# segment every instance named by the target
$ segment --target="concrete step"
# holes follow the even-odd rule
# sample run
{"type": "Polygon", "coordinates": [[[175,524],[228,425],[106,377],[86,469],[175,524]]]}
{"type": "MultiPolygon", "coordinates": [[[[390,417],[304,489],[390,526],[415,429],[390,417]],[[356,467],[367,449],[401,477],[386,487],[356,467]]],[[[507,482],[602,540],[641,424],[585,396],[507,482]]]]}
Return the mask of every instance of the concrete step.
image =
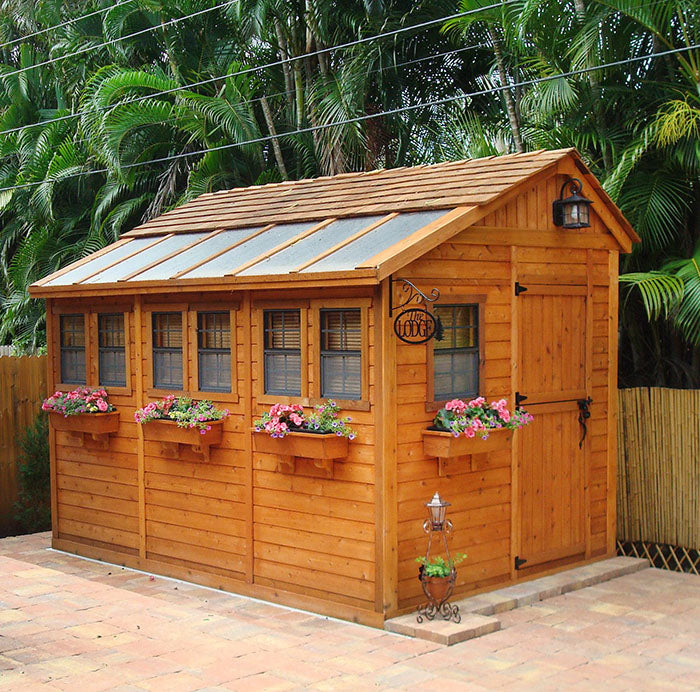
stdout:
{"type": "Polygon", "coordinates": [[[495,615],[511,610],[646,569],[650,567],[649,560],[627,557],[615,557],[571,569],[551,575],[453,602],[459,607],[462,619],[461,623],[447,622],[439,618],[432,621],[417,622],[415,612],[385,621],[385,630],[443,644],[450,645],[497,631],[502,625],[495,615]]]}

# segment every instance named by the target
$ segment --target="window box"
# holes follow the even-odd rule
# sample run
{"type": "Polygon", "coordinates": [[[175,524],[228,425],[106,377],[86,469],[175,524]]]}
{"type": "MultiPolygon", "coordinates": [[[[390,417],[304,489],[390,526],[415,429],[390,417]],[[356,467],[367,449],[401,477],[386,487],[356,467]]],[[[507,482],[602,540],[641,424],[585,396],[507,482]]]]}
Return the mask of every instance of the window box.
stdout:
{"type": "Polygon", "coordinates": [[[273,438],[267,432],[253,430],[253,451],[277,455],[280,459],[277,470],[294,473],[296,458],[301,457],[311,459],[316,467],[325,471],[329,477],[332,473],[333,460],[347,457],[349,446],[348,438],[329,433],[291,432],[281,438],[273,438]]]}
{"type": "Polygon", "coordinates": [[[208,462],[210,458],[210,447],[220,444],[223,436],[223,420],[213,421],[208,422],[212,429],[202,435],[198,427],[188,428],[179,427],[176,421],[162,419],[156,419],[143,424],[144,440],[161,442],[161,451],[164,456],[175,459],[180,458],[180,449],[181,445],[189,446],[194,452],[208,462]]]}
{"type": "Polygon", "coordinates": [[[119,424],[119,411],[104,413],[89,413],[67,416],[55,411],[50,411],[49,416],[51,424],[56,431],[66,432],[79,441],[81,445],[90,446],[107,450],[109,442],[109,434],[118,432],[119,424]]]}
{"type": "MultiPolygon", "coordinates": [[[[423,448],[425,455],[438,458],[439,476],[445,476],[448,472],[448,460],[467,455],[478,455],[498,451],[509,451],[514,431],[507,429],[496,430],[490,431],[489,437],[485,440],[478,435],[472,438],[468,438],[463,434],[456,438],[452,433],[439,430],[428,429],[423,431],[423,448]]],[[[462,472],[470,470],[470,468],[464,468],[462,472]]]]}

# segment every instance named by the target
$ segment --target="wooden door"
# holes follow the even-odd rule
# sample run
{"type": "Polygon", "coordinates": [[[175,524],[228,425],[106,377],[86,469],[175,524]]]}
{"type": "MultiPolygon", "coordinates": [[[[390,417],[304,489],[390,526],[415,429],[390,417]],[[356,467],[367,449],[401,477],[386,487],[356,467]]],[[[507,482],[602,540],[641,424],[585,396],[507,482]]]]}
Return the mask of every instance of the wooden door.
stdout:
{"type": "Polygon", "coordinates": [[[579,412],[578,401],[587,397],[587,375],[590,365],[587,361],[587,288],[583,286],[533,286],[517,297],[519,314],[519,394],[527,398],[523,405],[534,417],[534,422],[519,433],[518,457],[519,517],[519,561],[524,559],[523,570],[584,553],[586,548],[586,446],[578,446],[583,432],[578,420],[579,412]]]}

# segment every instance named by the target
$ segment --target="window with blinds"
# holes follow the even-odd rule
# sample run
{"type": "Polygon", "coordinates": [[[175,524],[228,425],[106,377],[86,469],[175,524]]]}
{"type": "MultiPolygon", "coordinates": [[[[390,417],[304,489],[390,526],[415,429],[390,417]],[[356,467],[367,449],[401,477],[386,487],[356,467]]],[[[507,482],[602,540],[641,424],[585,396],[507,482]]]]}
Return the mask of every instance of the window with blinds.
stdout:
{"type": "Polygon", "coordinates": [[[116,313],[112,314],[98,314],[98,353],[99,383],[103,386],[126,386],[125,330],[123,313],[116,313]]]}
{"type": "Polygon", "coordinates": [[[359,309],[321,310],[321,396],[345,399],[360,399],[362,394],[361,369],[361,348],[362,342],[361,313],[359,309]]]}
{"type": "Polygon", "coordinates": [[[435,316],[441,319],[445,338],[441,341],[434,341],[433,360],[433,390],[435,402],[456,398],[473,398],[478,394],[479,385],[478,304],[436,306],[434,310],[435,316]]]}
{"type": "Polygon", "coordinates": [[[179,390],[183,390],[183,361],[182,318],[182,312],[159,312],[152,314],[153,371],[153,384],[154,388],[179,390]]]}
{"type": "Polygon", "coordinates": [[[301,396],[301,319],[299,310],[265,310],[264,315],[264,388],[265,394],[296,396],[301,396]]]}
{"type": "Polygon", "coordinates": [[[60,354],[61,382],[68,384],[86,384],[85,347],[85,325],[84,314],[67,314],[60,316],[60,354]]]}
{"type": "Polygon", "coordinates": [[[231,392],[231,343],[230,312],[198,312],[198,382],[200,391],[223,392],[231,392]]]}

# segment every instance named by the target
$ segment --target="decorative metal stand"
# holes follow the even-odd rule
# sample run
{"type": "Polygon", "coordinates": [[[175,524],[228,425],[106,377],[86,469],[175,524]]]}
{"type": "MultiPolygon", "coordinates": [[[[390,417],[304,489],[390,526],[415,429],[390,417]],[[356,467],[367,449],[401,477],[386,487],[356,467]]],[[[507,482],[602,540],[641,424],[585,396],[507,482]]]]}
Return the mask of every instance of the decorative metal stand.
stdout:
{"type": "Polygon", "coordinates": [[[419,579],[428,602],[418,607],[417,621],[421,623],[425,619],[432,621],[437,617],[457,623],[461,622],[461,617],[458,606],[450,603],[449,599],[453,593],[456,577],[456,570],[450,556],[447,539],[453,528],[452,522],[445,519],[446,509],[451,504],[441,499],[437,491],[431,501],[426,504],[430,517],[423,523],[423,528],[428,537],[425,559],[429,560],[433,538],[436,533],[442,537],[446,563],[452,565],[449,576],[440,578],[426,576],[423,564],[419,569],[419,579]]]}

